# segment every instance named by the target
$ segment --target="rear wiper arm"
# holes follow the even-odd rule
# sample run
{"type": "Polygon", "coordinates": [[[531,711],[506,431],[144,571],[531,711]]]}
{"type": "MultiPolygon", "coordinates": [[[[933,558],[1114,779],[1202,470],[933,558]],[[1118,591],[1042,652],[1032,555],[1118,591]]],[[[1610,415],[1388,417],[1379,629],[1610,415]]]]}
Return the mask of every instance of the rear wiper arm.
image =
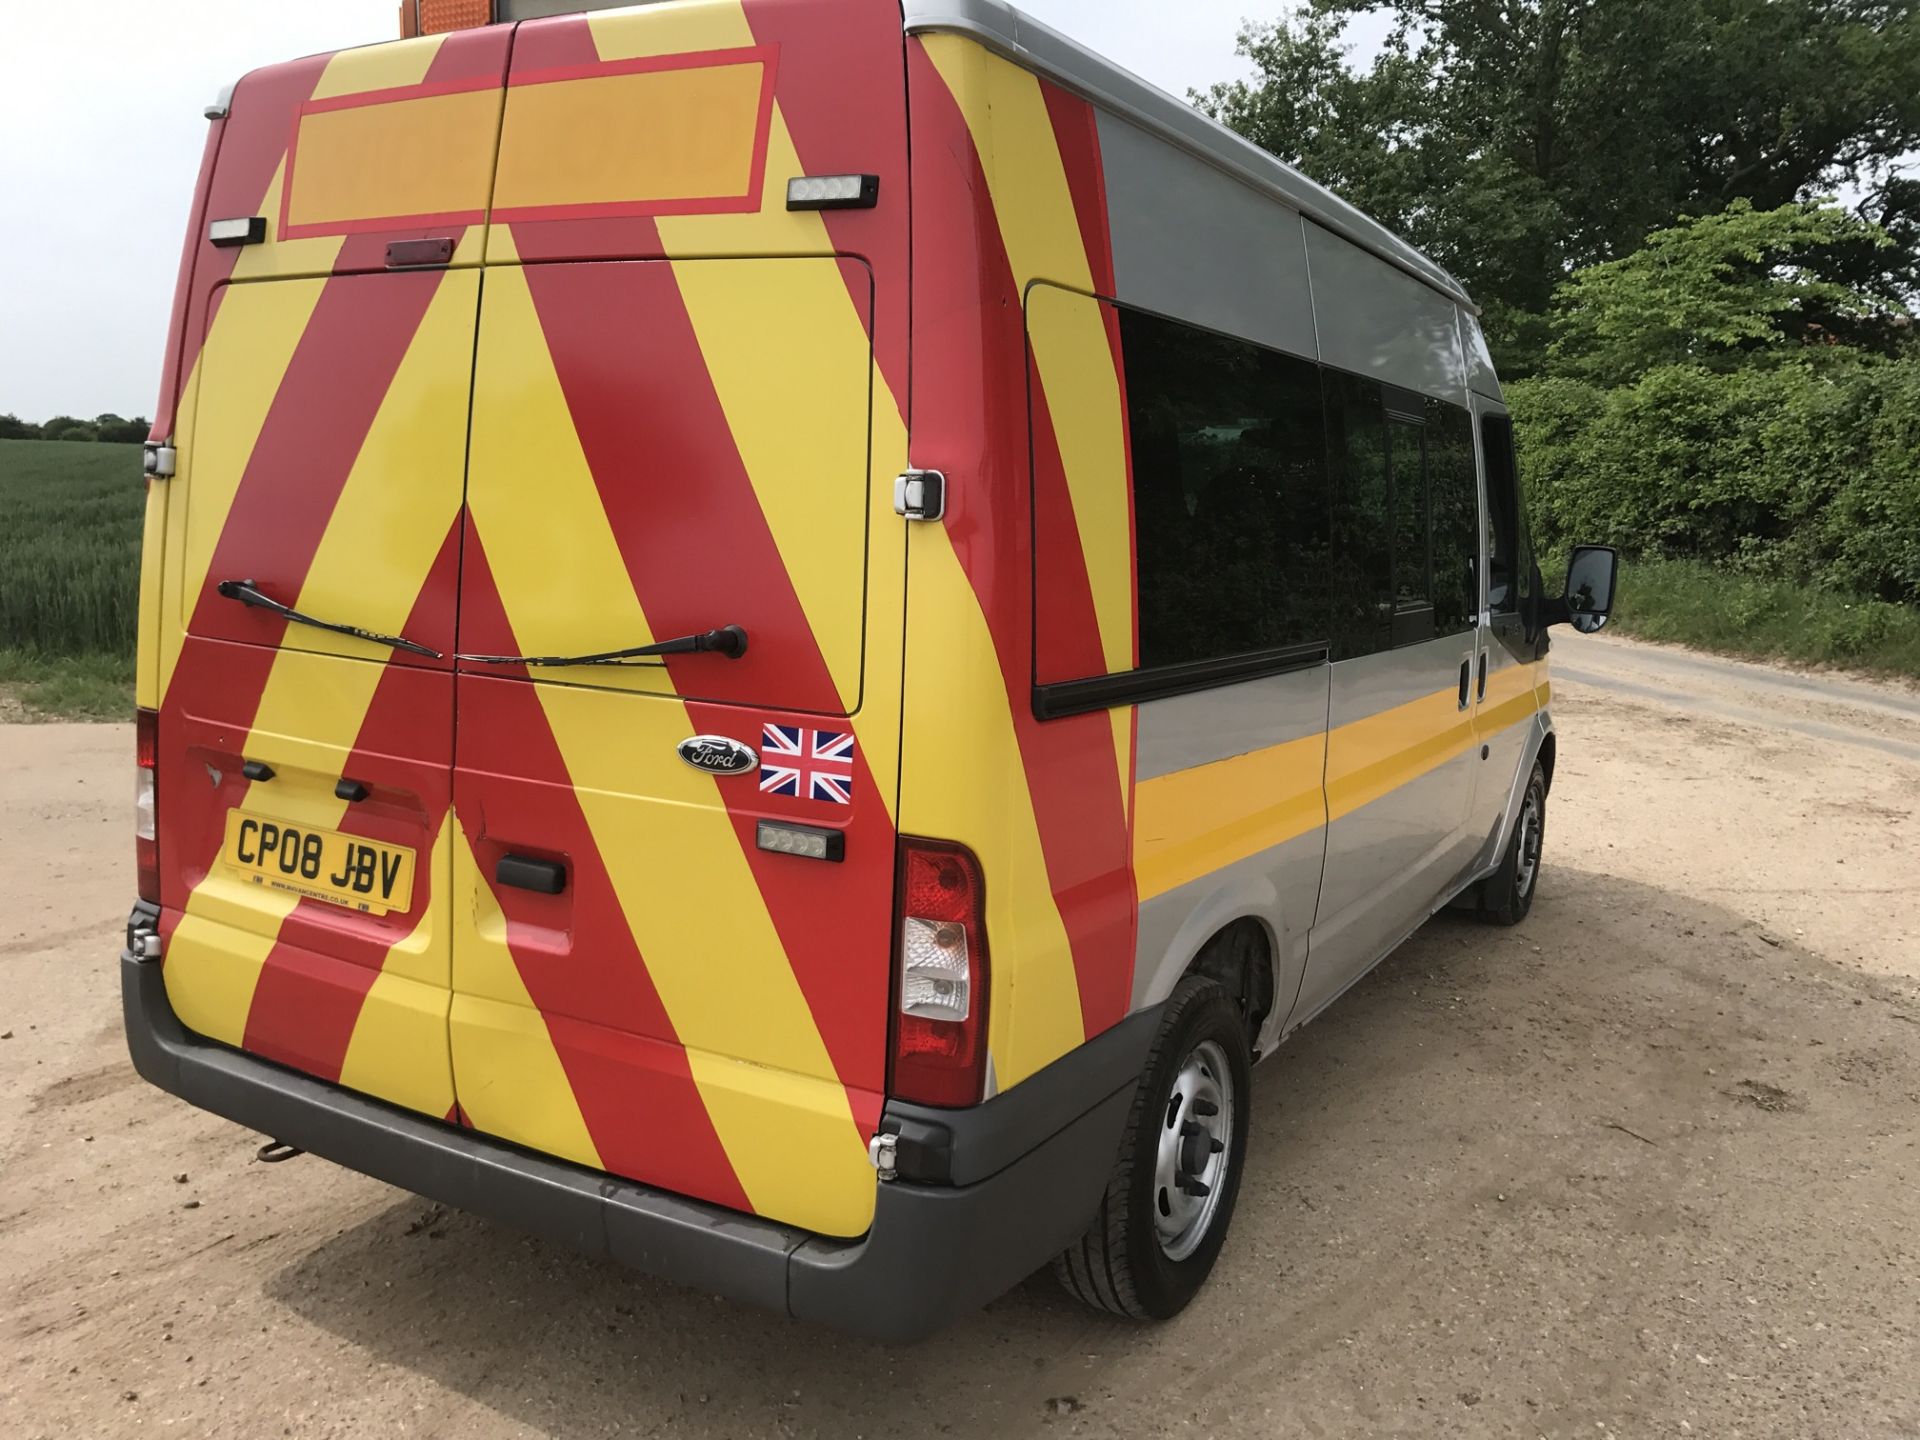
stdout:
{"type": "Polygon", "coordinates": [[[305,614],[264,594],[251,580],[227,580],[218,583],[217,590],[221,596],[254,608],[261,608],[292,622],[404,651],[432,659],[444,658],[443,653],[403,637],[372,632],[355,626],[322,620],[305,614]]]}
{"type": "Polygon", "coordinates": [[[730,625],[626,649],[569,656],[542,656],[458,654],[456,660],[487,664],[556,667],[598,665],[664,665],[665,661],[643,658],[701,652],[716,653],[730,659],[738,659],[747,652],[748,633],[739,625],[730,625]]]}

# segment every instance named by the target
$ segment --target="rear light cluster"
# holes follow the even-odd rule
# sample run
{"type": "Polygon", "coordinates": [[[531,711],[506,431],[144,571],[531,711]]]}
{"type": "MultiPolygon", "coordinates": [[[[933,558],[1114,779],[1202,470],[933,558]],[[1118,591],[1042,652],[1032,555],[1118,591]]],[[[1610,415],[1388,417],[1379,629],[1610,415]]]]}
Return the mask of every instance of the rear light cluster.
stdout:
{"type": "Polygon", "coordinates": [[[157,781],[158,715],[151,709],[138,709],[136,713],[136,769],[134,797],[138,896],[142,900],[158,905],[160,892],[157,846],[157,781]]]}
{"type": "Polygon", "coordinates": [[[986,1063],[987,957],[982,876],[976,858],[962,846],[902,837],[899,868],[897,955],[897,994],[890,1094],[905,1101],[948,1107],[971,1105],[981,1101],[986,1063]]]}

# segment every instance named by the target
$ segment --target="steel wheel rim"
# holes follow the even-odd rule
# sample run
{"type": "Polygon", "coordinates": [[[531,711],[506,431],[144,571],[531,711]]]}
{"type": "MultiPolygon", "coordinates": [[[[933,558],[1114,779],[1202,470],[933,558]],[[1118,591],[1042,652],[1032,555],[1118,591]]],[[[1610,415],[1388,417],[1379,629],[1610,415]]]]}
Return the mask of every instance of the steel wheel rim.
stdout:
{"type": "Polygon", "coordinates": [[[1234,1100],[1232,1075],[1223,1048],[1213,1040],[1201,1041],[1183,1060],[1161,1114],[1155,1165],[1153,1201],[1156,1237],[1163,1253],[1171,1260],[1183,1260],[1197,1250],[1208,1234],[1218,1210],[1232,1159],[1234,1100]]]}
{"type": "Polygon", "coordinates": [[[1536,878],[1541,848],[1542,833],[1540,807],[1534,793],[1530,790],[1523,804],[1520,820],[1516,874],[1516,893],[1523,898],[1529,894],[1536,878]]]}

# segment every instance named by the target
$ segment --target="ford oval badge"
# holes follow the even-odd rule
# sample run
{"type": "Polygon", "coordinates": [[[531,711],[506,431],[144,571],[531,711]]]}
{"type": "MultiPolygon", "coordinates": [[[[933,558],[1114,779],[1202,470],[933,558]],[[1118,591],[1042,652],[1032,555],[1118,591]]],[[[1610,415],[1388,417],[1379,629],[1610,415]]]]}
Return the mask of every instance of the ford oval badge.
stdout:
{"type": "Polygon", "coordinates": [[[696,735],[680,742],[676,748],[679,758],[694,768],[717,775],[739,775],[758,768],[759,758],[754,749],[730,737],[713,735],[696,735]]]}

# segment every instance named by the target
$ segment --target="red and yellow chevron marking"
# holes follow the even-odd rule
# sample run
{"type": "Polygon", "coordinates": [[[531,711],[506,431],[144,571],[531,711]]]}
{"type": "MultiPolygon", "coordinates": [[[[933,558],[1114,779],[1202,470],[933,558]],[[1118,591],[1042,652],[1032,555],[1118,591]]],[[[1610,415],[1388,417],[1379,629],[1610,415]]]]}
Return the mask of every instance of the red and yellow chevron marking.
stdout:
{"type": "Polygon", "coordinates": [[[998,1083],[1013,1084],[1122,1017],[1129,1001],[1135,913],[1129,838],[1133,727],[1131,710],[1042,723],[1032,719],[1033,622],[1023,574],[999,569],[1005,557],[1026,553],[1028,474],[1045,513],[1070,517],[1078,545],[1049,552],[1040,568],[1059,580],[1047,597],[1068,604],[1069,625],[1107,670],[1132,668],[1135,645],[1124,431],[1115,349],[1095,306],[1091,326],[1075,315],[1034,329],[1033,470],[1027,464],[1028,404],[1022,293],[1036,279],[1089,292],[1111,265],[1105,253],[1088,257],[1088,235],[1105,233],[1074,201],[1099,191],[1087,144],[1061,145],[1041,82],[962,39],[938,36],[907,42],[915,147],[915,268],[922,286],[980,298],[979,306],[925,307],[916,318],[915,459],[946,470],[953,493],[945,526],[914,528],[902,828],[968,839],[989,872],[989,932],[997,937],[990,1038],[998,1083]],[[980,795],[941,772],[1005,776],[1005,793],[980,795]],[[950,702],[956,692],[975,697],[963,717],[950,702]]]}
{"type": "MultiPolygon", "coordinates": [[[[188,319],[204,327],[204,347],[192,356],[179,414],[180,476],[166,486],[165,574],[146,635],[176,804],[162,814],[167,906],[178,909],[166,961],[169,992],[185,1024],[212,1037],[250,1046],[428,1113],[445,1114],[453,1097],[445,1040],[445,825],[451,686],[444,672],[376,663],[385,652],[346,639],[319,652],[284,644],[283,626],[211,596],[210,584],[232,570],[317,609],[352,594],[355,612],[380,629],[431,633],[450,645],[464,398],[460,372],[471,349],[478,281],[472,276],[411,275],[225,284],[336,264],[346,251],[338,238],[290,242],[238,252],[228,267],[196,260],[188,319]],[[214,863],[226,811],[248,798],[237,757],[268,752],[281,772],[271,796],[275,813],[295,823],[375,833],[423,851],[412,912],[344,931],[340,912],[242,885],[214,863]],[[419,797],[415,813],[347,817],[326,779],[358,770],[374,785],[419,797]],[[183,804],[195,785],[209,784],[210,804],[183,804]],[[437,707],[448,717],[445,729],[419,723],[437,707]],[[203,387],[214,409],[200,414],[203,387]]],[[[283,162],[270,137],[292,133],[272,118],[308,100],[409,84],[486,59],[504,68],[504,46],[450,45],[437,39],[265,71],[241,86],[210,185],[209,213],[272,213],[283,162]]]]}

